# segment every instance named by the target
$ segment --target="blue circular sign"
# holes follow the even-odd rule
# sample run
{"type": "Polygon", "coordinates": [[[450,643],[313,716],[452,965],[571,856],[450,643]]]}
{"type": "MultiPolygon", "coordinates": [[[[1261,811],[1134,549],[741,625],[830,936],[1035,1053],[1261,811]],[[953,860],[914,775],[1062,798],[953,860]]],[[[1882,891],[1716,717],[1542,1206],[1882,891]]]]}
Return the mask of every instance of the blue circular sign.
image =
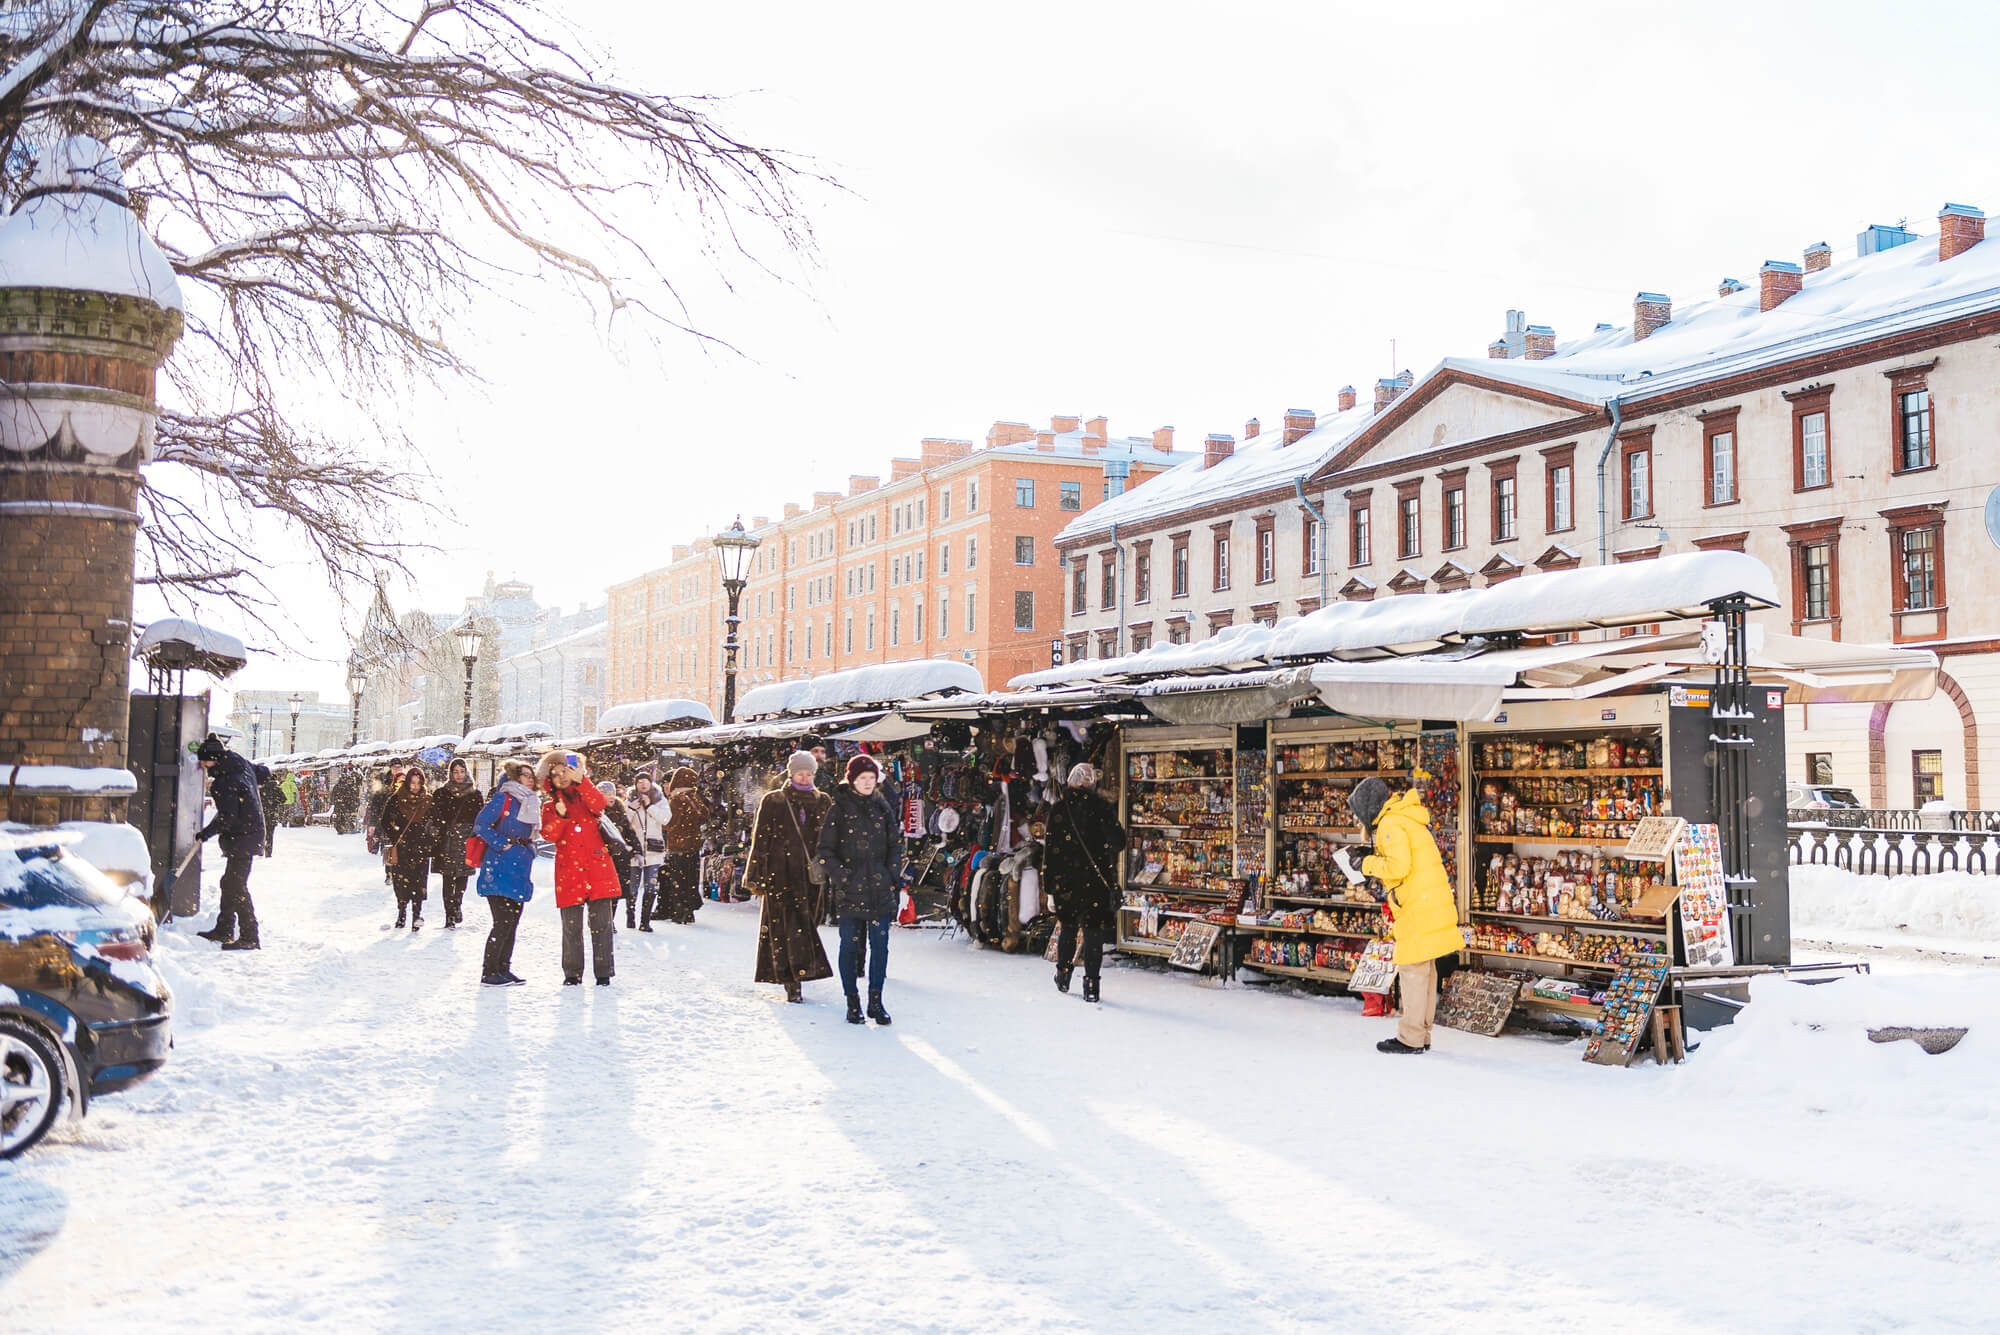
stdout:
{"type": "Polygon", "coordinates": [[[1989,495],[1985,507],[1985,525],[1990,539],[1996,547],[2000,547],[2000,486],[1996,486],[1989,495]]]}

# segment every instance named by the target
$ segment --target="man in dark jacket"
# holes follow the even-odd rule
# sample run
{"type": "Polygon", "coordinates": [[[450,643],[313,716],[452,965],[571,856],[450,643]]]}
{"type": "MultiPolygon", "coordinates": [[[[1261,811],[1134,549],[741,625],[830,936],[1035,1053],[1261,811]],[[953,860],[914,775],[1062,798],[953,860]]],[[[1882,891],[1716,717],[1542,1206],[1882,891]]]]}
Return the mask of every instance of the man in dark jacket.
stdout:
{"type": "Polygon", "coordinates": [[[274,855],[274,833],[285,805],[282,784],[276,774],[266,767],[252,763],[252,770],[257,780],[264,831],[261,855],[268,858],[274,855]]]}
{"type": "Polygon", "coordinates": [[[258,950],[259,930],[248,886],[252,859],[263,851],[266,832],[256,769],[246,759],[228,750],[218,738],[210,734],[196,747],[197,760],[209,776],[210,794],[216,805],[216,816],[197,834],[200,840],[218,836],[225,863],[216,927],[199,935],[220,943],[225,950],[258,950]]]}

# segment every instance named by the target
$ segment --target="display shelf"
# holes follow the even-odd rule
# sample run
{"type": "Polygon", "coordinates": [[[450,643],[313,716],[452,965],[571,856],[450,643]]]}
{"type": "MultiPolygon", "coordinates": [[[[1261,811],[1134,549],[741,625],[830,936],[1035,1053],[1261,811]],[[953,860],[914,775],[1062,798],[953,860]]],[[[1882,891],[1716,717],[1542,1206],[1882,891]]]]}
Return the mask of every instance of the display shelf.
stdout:
{"type": "Polygon", "coordinates": [[[1382,902],[1371,899],[1352,900],[1289,894],[1272,891],[1265,896],[1269,899],[1314,906],[1366,910],[1379,910],[1382,902]]]}
{"type": "Polygon", "coordinates": [[[1498,951],[1468,946],[1466,953],[1486,958],[1519,962],[1562,966],[1609,974],[1616,973],[1620,965],[1603,964],[1561,957],[1526,954],[1518,952],[1498,951]]]}
{"type": "Polygon", "coordinates": [[[1157,784],[1180,783],[1232,782],[1232,775],[1191,775],[1175,777],[1152,777],[1128,776],[1128,782],[1157,784]]]}
{"type": "Polygon", "coordinates": [[[1156,882],[1151,884],[1128,882],[1126,888],[1128,892],[1152,894],[1168,893],[1215,900],[1219,902],[1227,898],[1227,892],[1202,889],[1156,882]]]}
{"type": "Polygon", "coordinates": [[[1157,944],[1146,938],[1129,938],[1117,943],[1113,948],[1122,952],[1144,954],[1170,958],[1175,952],[1174,944],[1157,944]]]}
{"type": "MultiPolygon", "coordinates": [[[[1214,832],[1221,835],[1233,837],[1233,825],[1229,824],[1218,825],[1185,823],[1175,824],[1141,823],[1143,822],[1128,822],[1127,829],[1155,831],[1185,831],[1190,830],[1214,832]]],[[[1212,842],[1206,839],[1202,842],[1212,842]]]]}
{"type": "MultiPolygon", "coordinates": [[[[1199,922],[1215,921],[1220,925],[1236,925],[1231,922],[1214,918],[1207,914],[1192,913],[1178,910],[1154,910],[1157,916],[1164,919],[1175,919],[1199,922]]],[[[1140,913],[1146,911],[1140,906],[1126,904],[1120,907],[1120,912],[1140,913]]]]}
{"type": "Polygon", "coordinates": [[[1598,768],[1551,768],[1534,769],[1501,769],[1476,771],[1480,778],[1620,777],[1625,776],[1660,776],[1665,772],[1658,767],[1598,768]]]}
{"type": "Polygon", "coordinates": [[[1236,925],[1239,930],[1250,933],[1282,933],[1296,935],[1306,935],[1338,939],[1375,940],[1379,934],[1373,931],[1362,932],[1332,931],[1311,927],[1294,927],[1269,924],[1246,924],[1239,921],[1236,925]]]}
{"type": "Polygon", "coordinates": [[[1591,1020],[1601,1019],[1603,1008],[1593,1003],[1561,1001],[1549,998],[1536,997],[1525,993],[1516,998],[1515,1004],[1536,1007],[1591,1020]]]}
{"type": "Polygon", "coordinates": [[[1284,966],[1245,960],[1240,967],[1252,969],[1272,974],[1322,981],[1344,983],[1352,979],[1352,972],[1322,969],[1314,967],[1284,966]]]}
{"type": "Polygon", "coordinates": [[[1338,842],[1357,844],[1369,842],[1367,836],[1363,835],[1352,826],[1330,825],[1288,825],[1280,824],[1277,831],[1281,834],[1310,833],[1315,834],[1330,834],[1343,836],[1338,842]]]}
{"type": "Polygon", "coordinates": [[[1481,843],[1507,845],[1592,846],[1623,846],[1630,842],[1630,836],[1612,837],[1565,835],[1528,835],[1506,836],[1481,834],[1473,836],[1475,842],[1481,843]]]}
{"type": "Polygon", "coordinates": [[[1294,771],[1277,773],[1274,777],[1280,781],[1315,779],[1330,779],[1380,777],[1397,777],[1407,771],[1394,769],[1354,769],[1350,770],[1294,771]]]}
{"type": "Polygon", "coordinates": [[[1665,936],[1667,924],[1650,925],[1626,921],[1612,921],[1593,919],[1575,919],[1500,913],[1488,910],[1473,910],[1472,917],[1548,929],[1571,929],[1608,934],[1630,935],[1651,938],[1665,936]]]}

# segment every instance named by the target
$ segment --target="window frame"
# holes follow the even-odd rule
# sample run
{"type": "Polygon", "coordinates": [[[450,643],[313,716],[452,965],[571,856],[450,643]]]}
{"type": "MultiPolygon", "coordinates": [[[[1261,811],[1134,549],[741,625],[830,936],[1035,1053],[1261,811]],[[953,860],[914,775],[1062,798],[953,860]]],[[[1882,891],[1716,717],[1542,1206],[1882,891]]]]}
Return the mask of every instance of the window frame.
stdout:
{"type": "Polygon", "coordinates": [[[1030,535],[1016,535],[1014,564],[1018,567],[1033,567],[1036,563],[1035,559],[1034,538],[1030,535]],[[1022,559],[1025,552],[1026,560],[1022,559]]]}
{"type": "Polygon", "coordinates": [[[1943,751],[1935,747],[1911,750],[1912,806],[1920,808],[1928,801],[1944,799],[1944,778],[1943,751]],[[1935,774],[1926,774],[1923,761],[1925,757],[1935,757],[1937,769],[1935,774]]]}
{"type": "Polygon", "coordinates": [[[1792,407],[1792,443],[1793,487],[1795,492],[1817,491],[1832,487],[1833,475],[1830,399],[1835,385],[1815,385],[1796,391],[1785,392],[1783,396],[1792,407]],[[1822,420],[1822,446],[1824,454],[1824,475],[1817,483],[1808,481],[1806,471],[1806,420],[1816,415],[1822,420]]]}
{"type": "Polygon", "coordinates": [[[1414,479],[1395,483],[1396,501],[1396,548],[1399,561],[1413,560],[1422,557],[1422,479],[1414,479]]]}
{"type": "Polygon", "coordinates": [[[1059,485],[1059,510],[1076,512],[1082,509],[1081,480],[1060,480],[1059,485]]]}
{"type": "Polygon", "coordinates": [[[1322,567],[1321,545],[1324,540],[1324,522],[1308,511],[1303,515],[1302,530],[1302,562],[1301,575],[1306,576],[1318,576],[1322,567]]]}
{"type": "Polygon", "coordinates": [[[1019,631],[1032,631],[1034,627],[1034,590],[1016,590],[1014,605],[1014,630],[1019,631]],[[1022,618],[1023,602],[1024,598],[1027,615],[1024,623],[1022,618]]]}
{"type": "Polygon", "coordinates": [[[1372,565],[1372,488],[1347,493],[1349,526],[1350,568],[1372,565]]]}
{"type": "Polygon", "coordinates": [[[1792,587],[1792,634],[1799,634],[1805,626],[1828,625],[1833,639],[1841,638],[1840,601],[1840,538],[1844,516],[1835,516],[1826,519],[1784,526],[1790,560],[1792,587]],[[1820,617],[1807,616],[1810,550],[1822,546],[1827,547],[1827,615],[1820,617]]]}
{"type": "Polygon", "coordinates": [[[1134,542],[1133,559],[1133,602],[1135,606],[1148,605],[1151,600],[1151,542],[1134,542]]]}
{"type": "Polygon", "coordinates": [[[1620,511],[1624,522],[1633,522],[1654,518],[1656,502],[1652,464],[1653,427],[1649,427],[1620,437],[1621,454],[1620,463],[1621,502],[1620,511]],[[1633,509],[1635,460],[1643,459],[1645,509],[1640,511],[1633,509]]]}
{"type": "Polygon", "coordinates": [[[1942,639],[1947,633],[1947,616],[1949,608],[1946,508],[1943,502],[1934,501],[1877,512],[1887,523],[1891,584],[1891,610],[1895,641],[1942,639]],[[1919,532],[1930,533],[1929,583],[1931,596],[1926,606],[1909,606],[1909,536],[1919,532]],[[1935,618],[1935,629],[1916,636],[1905,632],[1906,617],[1927,616],[1935,618]]]}
{"type": "Polygon", "coordinates": [[[1576,521],[1575,490],[1575,445],[1571,443],[1543,451],[1545,490],[1544,532],[1550,534],[1574,531],[1576,521]]]}
{"type": "Polygon", "coordinates": [[[1089,573],[1087,557],[1079,553],[1071,556],[1072,571],[1071,615],[1082,615],[1088,612],[1088,579],[1089,573]]]}
{"type": "Polygon", "coordinates": [[[1100,553],[1100,610],[1110,610],[1116,608],[1116,556],[1114,552],[1100,553]]]}
{"type": "Polygon", "coordinates": [[[1263,585],[1274,583],[1276,576],[1274,516],[1260,516],[1256,522],[1256,584],[1263,585]]]}
{"type": "Polygon", "coordinates": [[[1185,598],[1190,596],[1191,578],[1190,534],[1185,532],[1171,536],[1170,577],[1170,598],[1185,598]]]}
{"type": "Polygon", "coordinates": [[[1035,479],[1031,477],[1026,478],[1016,477],[1015,482],[1015,504],[1017,509],[1035,509],[1035,479]]]}
{"type": "Polygon", "coordinates": [[[1221,525],[1213,527],[1211,548],[1212,564],[1212,592],[1229,592],[1231,582],[1230,525],[1221,525]]]}

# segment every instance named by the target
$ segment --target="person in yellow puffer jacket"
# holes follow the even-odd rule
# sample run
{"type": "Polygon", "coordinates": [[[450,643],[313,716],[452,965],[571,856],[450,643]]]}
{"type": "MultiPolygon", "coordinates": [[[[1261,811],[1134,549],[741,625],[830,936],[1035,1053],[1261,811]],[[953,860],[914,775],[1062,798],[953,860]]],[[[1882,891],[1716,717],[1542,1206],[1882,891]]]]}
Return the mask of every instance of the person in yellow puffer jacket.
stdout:
{"type": "Polygon", "coordinates": [[[1361,874],[1379,879],[1388,891],[1395,918],[1395,953],[1402,1008],[1396,1036],[1378,1043],[1378,1051],[1395,1054],[1428,1052],[1437,991],[1436,959],[1465,948],[1455,896],[1430,829],[1430,816],[1415,789],[1392,795],[1385,781],[1371,776],[1356,786],[1349,798],[1350,809],[1373,839],[1375,851],[1360,862],[1361,874]]]}

